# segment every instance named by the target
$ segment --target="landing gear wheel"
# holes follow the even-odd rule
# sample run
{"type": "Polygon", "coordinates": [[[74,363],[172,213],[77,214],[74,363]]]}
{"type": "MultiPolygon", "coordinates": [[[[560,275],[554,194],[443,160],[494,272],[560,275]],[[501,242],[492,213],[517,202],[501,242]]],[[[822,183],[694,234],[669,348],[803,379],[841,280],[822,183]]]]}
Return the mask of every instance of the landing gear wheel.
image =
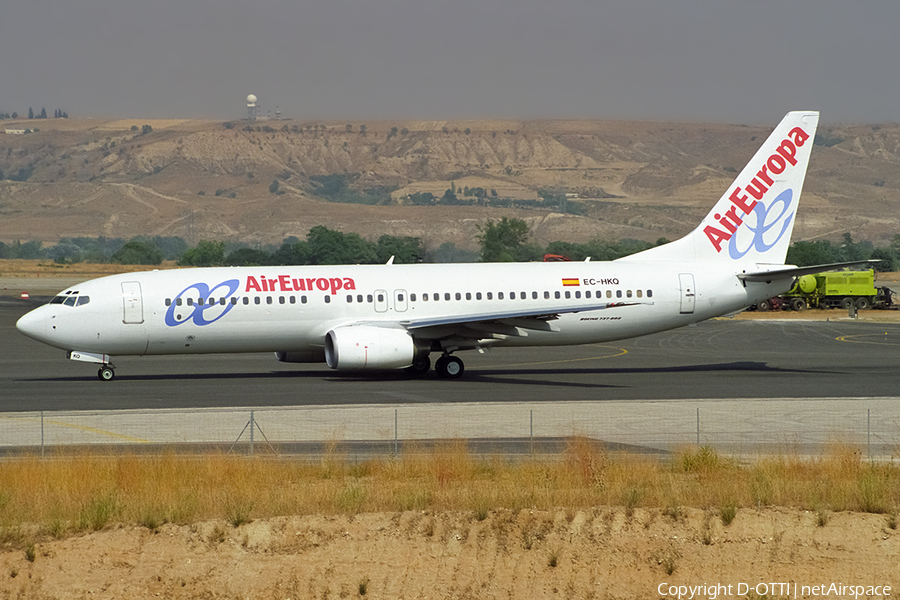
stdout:
{"type": "Polygon", "coordinates": [[[406,372],[412,375],[420,376],[425,374],[430,370],[431,366],[430,356],[425,355],[423,356],[417,356],[410,367],[405,368],[406,372]]]}
{"type": "Polygon", "coordinates": [[[115,372],[113,368],[108,365],[103,365],[98,371],[98,378],[103,381],[109,381],[113,380],[115,376],[115,372]]]}
{"type": "Polygon", "coordinates": [[[443,378],[454,379],[459,378],[463,375],[464,369],[463,361],[457,357],[450,355],[445,355],[438,359],[435,365],[435,370],[439,377],[443,378]]]}

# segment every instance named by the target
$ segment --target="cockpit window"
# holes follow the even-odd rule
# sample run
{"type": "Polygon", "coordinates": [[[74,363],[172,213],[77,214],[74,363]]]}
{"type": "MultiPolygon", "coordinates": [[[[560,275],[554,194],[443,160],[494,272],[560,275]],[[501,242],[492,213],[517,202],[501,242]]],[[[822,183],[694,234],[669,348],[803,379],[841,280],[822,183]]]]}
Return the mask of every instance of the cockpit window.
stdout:
{"type": "Polygon", "coordinates": [[[75,306],[76,301],[77,297],[74,296],[70,296],[65,299],[64,304],[64,305],[69,306],[75,306]]]}
{"type": "Polygon", "coordinates": [[[55,297],[51,299],[50,304],[61,304],[65,301],[66,297],[64,296],[55,296],[55,297]]]}
{"type": "Polygon", "coordinates": [[[90,301],[90,297],[88,296],[79,296],[77,300],[76,306],[81,306],[89,303],[90,301]]]}

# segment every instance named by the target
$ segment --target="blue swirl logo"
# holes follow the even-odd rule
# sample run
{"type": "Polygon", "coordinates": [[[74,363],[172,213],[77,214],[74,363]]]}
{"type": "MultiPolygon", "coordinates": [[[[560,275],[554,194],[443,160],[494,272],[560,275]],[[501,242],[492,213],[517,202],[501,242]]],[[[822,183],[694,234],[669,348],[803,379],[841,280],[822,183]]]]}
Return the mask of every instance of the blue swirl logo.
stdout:
{"type": "Polygon", "coordinates": [[[761,254],[766,252],[777,244],[789,229],[794,215],[791,206],[793,193],[791,189],[787,189],[777,196],[767,208],[762,202],[757,202],[751,214],[755,215],[755,223],[751,222],[749,214],[744,221],[744,225],[738,233],[745,229],[753,234],[745,249],[738,248],[738,237],[737,233],[731,237],[728,247],[730,257],[736,260],[742,258],[752,249],[761,254]],[[780,223],[781,227],[777,234],[769,233],[776,229],[780,223]],[[780,205],[780,211],[776,210],[780,205]]]}
{"type": "MultiPolygon", "coordinates": [[[[239,280],[233,279],[222,282],[211,288],[207,284],[200,282],[192,284],[183,290],[174,298],[165,315],[165,324],[171,327],[177,326],[189,321],[193,321],[195,325],[201,326],[208,325],[224,317],[234,306],[229,302],[221,303],[221,299],[228,299],[236,292],[239,286],[239,280]],[[196,290],[196,298],[201,301],[195,301],[193,306],[179,306],[179,300],[190,290],[196,290]],[[179,312],[183,309],[192,311],[185,316],[179,312]],[[209,303],[210,298],[216,299],[216,303],[209,303]],[[224,290],[217,293],[220,289],[224,290]],[[227,293],[223,292],[227,289],[227,293]]],[[[194,298],[194,294],[189,295],[194,298]]]]}

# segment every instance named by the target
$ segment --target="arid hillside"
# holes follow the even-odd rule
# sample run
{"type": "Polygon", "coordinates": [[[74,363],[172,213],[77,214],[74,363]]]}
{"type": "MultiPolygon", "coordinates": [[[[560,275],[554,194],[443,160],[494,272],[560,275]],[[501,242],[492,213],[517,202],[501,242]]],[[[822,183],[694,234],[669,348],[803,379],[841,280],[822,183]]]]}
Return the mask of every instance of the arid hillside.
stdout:
{"type": "MultiPolygon", "coordinates": [[[[474,246],[478,223],[508,215],[526,219],[538,244],[558,240],[581,242],[594,238],[674,239],[693,228],[767,136],[771,128],[730,125],[608,121],[334,122],[269,121],[260,123],[169,120],[54,120],[2,122],[0,144],[0,241],[39,239],[51,244],[63,237],[93,236],[176,235],[193,243],[200,239],[275,243],[292,234],[302,238],[311,227],[319,224],[373,238],[383,234],[420,236],[429,248],[450,240],[460,246],[474,246]],[[429,192],[438,197],[451,187],[461,199],[483,205],[414,206],[407,196],[429,192]],[[568,197],[568,213],[542,205],[541,196],[568,197]],[[335,185],[347,197],[365,198],[374,204],[336,203],[335,185]],[[26,135],[3,134],[4,129],[38,127],[40,131],[26,135]],[[483,199],[464,195],[466,188],[485,190],[483,199]],[[519,207],[496,206],[507,199],[519,207]]],[[[814,150],[794,239],[839,239],[847,231],[857,240],[886,244],[900,228],[900,124],[823,126],[814,150]]]]}

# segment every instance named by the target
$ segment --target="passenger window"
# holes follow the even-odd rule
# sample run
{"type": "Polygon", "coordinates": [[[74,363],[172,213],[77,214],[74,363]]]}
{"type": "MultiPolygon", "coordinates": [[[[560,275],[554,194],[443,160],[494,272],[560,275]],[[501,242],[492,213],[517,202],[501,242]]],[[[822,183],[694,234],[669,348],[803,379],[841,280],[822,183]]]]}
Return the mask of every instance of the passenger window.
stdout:
{"type": "Polygon", "coordinates": [[[404,295],[402,294],[398,294],[397,297],[397,302],[401,303],[404,302],[404,295]]]}
{"type": "Polygon", "coordinates": [[[492,292],[487,292],[487,298],[488,300],[492,300],[493,298],[493,296],[492,292]]]}
{"type": "Polygon", "coordinates": [[[285,305],[285,297],[283,296],[279,296],[279,304],[283,305],[284,303],[285,305]]]}
{"type": "Polygon", "coordinates": [[[509,296],[511,300],[517,299],[516,298],[516,293],[514,292],[510,292],[509,296]]]}
{"type": "Polygon", "coordinates": [[[476,295],[476,300],[482,300],[482,294],[481,292],[477,292],[476,295]]]}
{"type": "Polygon", "coordinates": [[[638,290],[636,291],[636,295],[639,299],[640,298],[642,297],[642,290],[638,290]]]}
{"type": "Polygon", "coordinates": [[[270,305],[273,303],[273,299],[271,296],[267,296],[269,297],[266,297],[266,303],[270,305]]]}
{"type": "Polygon", "coordinates": [[[227,301],[225,297],[221,297],[223,298],[220,298],[220,305],[224,306],[225,304],[226,306],[227,301]]]}
{"type": "Polygon", "coordinates": [[[652,290],[647,290],[647,297],[650,298],[654,295],[653,294],[652,290]]]}
{"type": "MultiPolygon", "coordinates": [[[[373,297],[370,293],[368,296],[367,294],[367,301],[368,303],[372,303],[373,301],[373,297]]],[[[305,304],[305,299],[304,302],[305,304]]]]}
{"type": "Polygon", "coordinates": [[[533,291],[532,294],[532,299],[538,299],[538,293],[535,291],[533,291]]]}
{"type": "Polygon", "coordinates": [[[451,300],[451,296],[450,293],[445,293],[444,295],[444,299],[445,301],[449,301],[451,300]]]}
{"type": "Polygon", "coordinates": [[[244,305],[248,305],[250,300],[249,297],[243,297],[243,299],[242,300],[244,305]]]}
{"type": "Polygon", "coordinates": [[[591,291],[589,290],[588,289],[585,293],[585,298],[591,298],[591,291]]]}
{"type": "Polygon", "coordinates": [[[571,297],[571,292],[569,291],[565,291],[565,297],[566,299],[570,299],[571,297]]]}
{"type": "Polygon", "coordinates": [[[75,306],[76,300],[76,296],[70,296],[65,299],[64,304],[64,305],[69,306],[75,306]]]}
{"type": "Polygon", "coordinates": [[[170,298],[166,298],[165,302],[165,306],[171,306],[171,300],[170,298]]]}
{"type": "Polygon", "coordinates": [[[303,295],[302,297],[301,295],[301,302],[302,304],[306,304],[307,302],[307,296],[303,295]]]}
{"type": "Polygon", "coordinates": [[[504,298],[504,293],[502,292],[498,292],[498,300],[503,300],[504,298]]]}
{"type": "Polygon", "coordinates": [[[422,296],[423,301],[428,301],[428,293],[423,293],[422,296]]]}
{"type": "Polygon", "coordinates": [[[616,292],[616,296],[617,298],[621,298],[622,296],[622,292],[621,290],[617,290],[616,292]]]}
{"type": "Polygon", "coordinates": [[[193,306],[193,299],[191,298],[187,298],[186,300],[187,306],[193,306]]]}
{"type": "Polygon", "coordinates": [[[230,303],[232,306],[237,305],[238,301],[239,300],[235,297],[231,297],[230,299],[230,303]]]}
{"type": "Polygon", "coordinates": [[[545,298],[543,299],[550,299],[550,292],[548,291],[544,291],[543,297],[545,298]]]}
{"type": "Polygon", "coordinates": [[[205,301],[204,298],[200,297],[197,302],[198,302],[198,305],[203,306],[205,301]]]}
{"type": "Polygon", "coordinates": [[[555,299],[559,299],[561,298],[561,294],[559,291],[555,291],[554,295],[555,299]]]}
{"type": "Polygon", "coordinates": [[[331,301],[331,296],[329,295],[325,295],[324,299],[325,303],[330,303],[331,301]]]}
{"type": "Polygon", "coordinates": [[[378,294],[377,299],[378,302],[380,303],[385,301],[385,298],[383,294],[378,294]]]}
{"type": "Polygon", "coordinates": [[[576,291],[575,293],[575,297],[576,299],[580,299],[581,297],[581,291],[576,291]]]}
{"type": "Polygon", "coordinates": [[[611,298],[612,296],[612,294],[611,290],[607,290],[606,292],[606,296],[607,298],[611,298]]]}
{"type": "Polygon", "coordinates": [[[296,304],[296,297],[292,295],[292,296],[289,297],[289,303],[293,305],[294,304],[296,304]]]}
{"type": "Polygon", "coordinates": [[[461,300],[461,293],[457,292],[455,294],[455,298],[457,301],[461,300]]]}
{"type": "Polygon", "coordinates": [[[632,290],[627,290],[626,293],[626,297],[631,298],[632,296],[632,290]]]}
{"type": "Polygon", "coordinates": [[[77,301],[76,306],[81,306],[89,303],[90,301],[90,297],[88,296],[79,296],[77,301]]]}
{"type": "Polygon", "coordinates": [[[347,303],[352,303],[353,301],[353,296],[352,294],[348,294],[346,297],[346,298],[347,303]]]}
{"type": "Polygon", "coordinates": [[[261,304],[261,299],[258,295],[257,297],[254,297],[254,303],[257,305],[261,304]]]}
{"type": "Polygon", "coordinates": [[[359,303],[363,303],[363,296],[362,294],[358,294],[357,297],[357,302],[359,303]]]}
{"type": "Polygon", "coordinates": [[[469,292],[467,292],[466,295],[466,300],[471,300],[472,298],[472,294],[469,292]]]}

